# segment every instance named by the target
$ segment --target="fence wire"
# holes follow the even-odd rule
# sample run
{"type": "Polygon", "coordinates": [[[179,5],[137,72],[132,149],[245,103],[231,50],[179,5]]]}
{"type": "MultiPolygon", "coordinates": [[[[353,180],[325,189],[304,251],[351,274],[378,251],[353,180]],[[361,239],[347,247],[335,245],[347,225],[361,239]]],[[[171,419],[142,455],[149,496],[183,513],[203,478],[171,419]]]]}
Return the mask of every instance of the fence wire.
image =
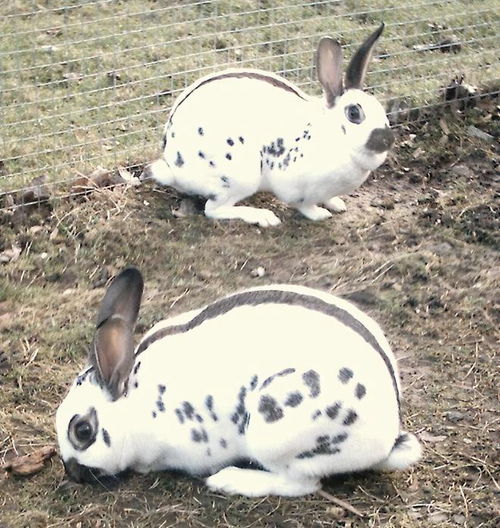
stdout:
{"type": "Polygon", "coordinates": [[[320,36],[332,35],[342,42],[347,60],[355,47],[382,21],[387,23],[368,75],[368,88],[385,102],[393,123],[416,118],[421,110],[446,103],[448,99],[466,99],[499,93],[499,16],[497,0],[390,0],[317,0],[175,0],[171,1],[119,0],[14,0],[0,5],[0,207],[17,207],[19,192],[32,199],[40,199],[40,192],[27,192],[44,185],[44,197],[66,196],[78,190],[73,183],[101,166],[109,170],[142,165],[158,155],[161,130],[177,94],[200,76],[224,67],[248,67],[265,69],[281,74],[311,94],[321,94],[311,59],[320,36]]]}

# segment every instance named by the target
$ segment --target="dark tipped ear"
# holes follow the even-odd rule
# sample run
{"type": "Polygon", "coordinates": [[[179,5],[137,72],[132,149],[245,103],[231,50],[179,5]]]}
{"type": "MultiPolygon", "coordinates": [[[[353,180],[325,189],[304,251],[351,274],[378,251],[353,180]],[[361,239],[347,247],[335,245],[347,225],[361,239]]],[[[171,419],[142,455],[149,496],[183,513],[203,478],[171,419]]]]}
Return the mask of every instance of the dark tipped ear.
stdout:
{"type": "Polygon", "coordinates": [[[319,42],[316,55],[316,66],[318,78],[323,88],[328,108],[334,105],[336,97],[342,94],[343,90],[342,77],[342,49],[340,43],[333,39],[328,37],[323,37],[319,42]]]}
{"type": "Polygon", "coordinates": [[[368,66],[374,46],[376,42],[382,33],[385,26],[383,22],[364,42],[355,53],[350,62],[346,71],[345,84],[346,89],[354,88],[358,89],[362,89],[368,66]]]}
{"type": "Polygon", "coordinates": [[[143,280],[139,271],[134,268],[127,268],[112,281],[101,303],[97,318],[95,335],[90,358],[102,383],[107,389],[114,400],[120,397],[125,389],[125,385],[133,365],[134,357],[133,331],[138,314],[143,290],[143,280]]]}

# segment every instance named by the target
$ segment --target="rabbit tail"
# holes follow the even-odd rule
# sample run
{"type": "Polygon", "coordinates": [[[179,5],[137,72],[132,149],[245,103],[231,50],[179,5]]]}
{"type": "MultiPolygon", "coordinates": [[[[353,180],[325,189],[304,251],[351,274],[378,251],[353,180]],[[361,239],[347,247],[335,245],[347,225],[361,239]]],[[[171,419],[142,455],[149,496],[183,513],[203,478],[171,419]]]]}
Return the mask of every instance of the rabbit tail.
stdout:
{"type": "Polygon", "coordinates": [[[169,186],[173,186],[174,182],[174,176],[169,166],[166,162],[164,158],[160,158],[148,166],[144,172],[141,179],[148,179],[152,178],[157,182],[163,185],[169,186]]]}
{"type": "Polygon", "coordinates": [[[422,447],[416,436],[410,433],[402,431],[397,438],[391,451],[388,457],[371,468],[378,471],[388,471],[403,470],[414,464],[421,458],[422,452],[422,447]]]}

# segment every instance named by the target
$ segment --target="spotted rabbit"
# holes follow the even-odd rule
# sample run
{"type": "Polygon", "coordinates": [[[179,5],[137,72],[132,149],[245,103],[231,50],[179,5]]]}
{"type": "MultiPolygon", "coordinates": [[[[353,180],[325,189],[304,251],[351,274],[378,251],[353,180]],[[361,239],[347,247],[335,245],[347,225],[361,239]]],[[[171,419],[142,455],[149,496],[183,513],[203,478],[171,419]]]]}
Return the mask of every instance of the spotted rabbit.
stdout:
{"type": "Polygon", "coordinates": [[[372,50],[384,27],[383,23],[357,50],[347,68],[344,85],[342,78],[342,49],[338,41],[325,37],[320,40],[316,56],[317,73],[324,92],[324,99],[310,97],[284,78],[261,70],[241,69],[227,70],[206,76],[187,88],[175,102],[165,127],[163,156],[147,168],[144,175],[181,191],[206,198],[205,215],[217,219],[236,218],[262,226],[274,226],[281,222],[271,210],[234,205],[258,191],[269,191],[311,220],[321,220],[331,216],[330,210],[339,212],[345,210],[345,204],[338,196],[350,193],[364,182],[371,172],[383,163],[394,139],[383,107],[374,96],[363,92],[362,87],[372,50]]]}
{"type": "Polygon", "coordinates": [[[400,429],[401,390],[395,359],[378,324],[345,300],[308,288],[277,285],[235,293],[201,308],[158,323],[146,334],[134,352],[132,336],[143,289],[142,275],[131,267],[116,277],[109,287],[100,308],[88,366],[78,375],[57,412],[56,423],[60,451],[69,476],[78,481],[93,480],[129,469],[145,472],[174,468],[195,475],[209,475],[206,482],[211,489],[251,496],[272,494],[295,496],[317,491],[322,477],[341,472],[405,469],[419,459],[421,448],[415,436],[400,429]],[[236,467],[232,464],[246,459],[260,469],[236,467]]]}

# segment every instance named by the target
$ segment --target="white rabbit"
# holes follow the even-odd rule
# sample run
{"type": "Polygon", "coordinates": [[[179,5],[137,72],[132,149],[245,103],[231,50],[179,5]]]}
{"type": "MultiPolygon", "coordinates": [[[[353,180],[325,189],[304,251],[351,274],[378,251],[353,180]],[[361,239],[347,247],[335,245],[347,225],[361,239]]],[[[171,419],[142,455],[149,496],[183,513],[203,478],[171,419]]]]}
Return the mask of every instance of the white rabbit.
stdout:
{"type": "Polygon", "coordinates": [[[85,481],[131,469],[142,472],[176,468],[194,475],[210,475],[206,482],[211,489],[250,496],[277,495],[298,496],[319,490],[321,477],[336,473],[370,469],[387,470],[404,469],[419,459],[422,450],[415,436],[400,429],[400,387],[395,359],[379,325],[345,300],[311,289],[293,286],[269,286],[233,294],[204,307],[158,323],[147,333],[134,352],[132,336],[143,287],[141,273],[130,267],[113,280],[101,304],[90,359],[92,363],[79,374],[57,412],[56,423],[60,452],[70,479],[85,481]],[[238,468],[231,464],[244,460],[253,462],[259,469],[238,468]]]}
{"type": "Polygon", "coordinates": [[[206,198],[205,215],[217,219],[237,218],[262,226],[278,225],[281,221],[270,210],[234,205],[258,191],[269,191],[311,220],[320,220],[332,216],[328,209],[339,212],[345,210],[345,203],[337,196],[352,192],[365,181],[370,172],[382,164],[394,140],[384,109],[375,97],[361,90],[374,44],[384,29],[383,23],[362,45],[354,55],[346,71],[345,88],[342,79],[342,49],[338,41],[325,37],[320,40],[316,56],[316,66],[325,99],[310,97],[284,78],[262,70],[240,69],[228,70],[206,76],[187,88],[175,102],[164,130],[163,156],[144,170],[143,179],[150,176],[159,183],[173,187],[180,191],[206,198]]]}

